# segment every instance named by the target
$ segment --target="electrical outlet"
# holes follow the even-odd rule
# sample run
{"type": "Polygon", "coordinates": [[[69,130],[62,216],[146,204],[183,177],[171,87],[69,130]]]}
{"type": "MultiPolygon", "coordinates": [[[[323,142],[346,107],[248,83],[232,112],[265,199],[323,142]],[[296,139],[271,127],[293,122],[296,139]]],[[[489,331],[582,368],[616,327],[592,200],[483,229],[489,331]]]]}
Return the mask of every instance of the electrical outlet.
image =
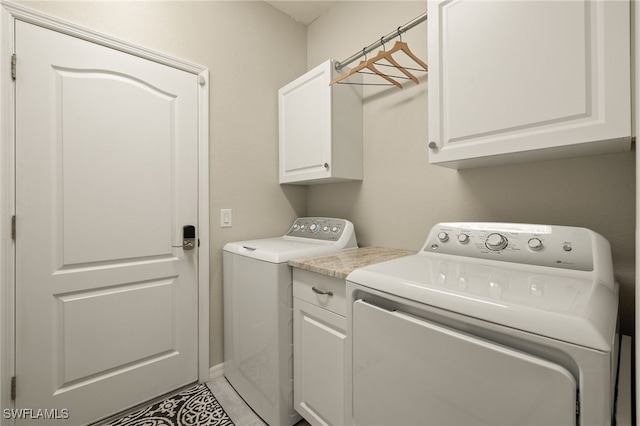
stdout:
{"type": "Polygon", "coordinates": [[[232,227],[232,209],[221,209],[220,212],[220,227],[232,227]]]}

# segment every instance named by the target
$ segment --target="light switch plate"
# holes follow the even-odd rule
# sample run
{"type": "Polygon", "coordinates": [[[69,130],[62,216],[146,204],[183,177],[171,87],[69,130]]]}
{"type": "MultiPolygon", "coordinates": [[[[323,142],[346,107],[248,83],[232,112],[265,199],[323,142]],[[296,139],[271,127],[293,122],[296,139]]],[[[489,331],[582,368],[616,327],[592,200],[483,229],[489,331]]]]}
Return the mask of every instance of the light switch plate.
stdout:
{"type": "Polygon", "coordinates": [[[220,227],[232,227],[232,209],[221,209],[220,212],[220,227]]]}

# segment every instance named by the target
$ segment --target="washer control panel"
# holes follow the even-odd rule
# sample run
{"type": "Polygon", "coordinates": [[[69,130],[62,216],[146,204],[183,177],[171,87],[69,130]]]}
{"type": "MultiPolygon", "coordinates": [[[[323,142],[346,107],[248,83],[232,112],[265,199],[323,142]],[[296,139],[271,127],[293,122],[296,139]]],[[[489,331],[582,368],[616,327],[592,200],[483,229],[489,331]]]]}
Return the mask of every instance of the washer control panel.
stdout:
{"type": "Polygon", "coordinates": [[[593,231],[584,228],[546,225],[496,223],[482,223],[440,223],[433,227],[422,250],[425,254],[433,252],[461,256],[554,267],[587,271],[593,271],[593,231]]]}
{"type": "Polygon", "coordinates": [[[338,241],[342,235],[346,227],[346,220],[342,219],[313,217],[307,218],[298,218],[293,224],[286,234],[286,236],[309,238],[319,240],[334,241],[338,241]]]}

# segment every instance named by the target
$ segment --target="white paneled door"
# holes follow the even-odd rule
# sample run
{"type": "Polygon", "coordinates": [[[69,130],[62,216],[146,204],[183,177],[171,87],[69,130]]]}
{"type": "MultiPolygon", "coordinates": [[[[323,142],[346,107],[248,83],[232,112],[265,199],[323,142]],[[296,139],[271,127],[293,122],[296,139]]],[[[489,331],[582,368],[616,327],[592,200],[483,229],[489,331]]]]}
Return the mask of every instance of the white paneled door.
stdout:
{"type": "MultiPolygon", "coordinates": [[[[18,60],[16,86],[16,370],[17,384],[16,407],[35,410],[28,418],[41,414],[59,419],[51,424],[85,424],[198,380],[198,317],[197,248],[188,251],[182,248],[183,225],[198,226],[198,128],[197,75],[24,22],[16,21],[15,47],[18,60]]],[[[43,417],[31,421],[42,425],[43,417]]]]}

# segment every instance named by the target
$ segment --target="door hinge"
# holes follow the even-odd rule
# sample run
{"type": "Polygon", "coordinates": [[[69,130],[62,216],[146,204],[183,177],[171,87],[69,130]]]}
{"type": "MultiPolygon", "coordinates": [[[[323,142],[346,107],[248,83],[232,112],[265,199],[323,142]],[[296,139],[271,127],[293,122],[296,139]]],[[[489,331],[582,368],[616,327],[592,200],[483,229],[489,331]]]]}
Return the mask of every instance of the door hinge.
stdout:
{"type": "Polygon", "coordinates": [[[16,376],[13,376],[11,379],[11,400],[15,401],[16,399],[16,376]]]}
{"type": "Polygon", "coordinates": [[[15,52],[11,57],[11,72],[12,80],[16,81],[16,68],[17,58],[15,52]]]}
{"type": "Polygon", "coordinates": [[[16,216],[14,215],[12,216],[11,231],[11,236],[13,240],[16,240],[16,216]]]}

